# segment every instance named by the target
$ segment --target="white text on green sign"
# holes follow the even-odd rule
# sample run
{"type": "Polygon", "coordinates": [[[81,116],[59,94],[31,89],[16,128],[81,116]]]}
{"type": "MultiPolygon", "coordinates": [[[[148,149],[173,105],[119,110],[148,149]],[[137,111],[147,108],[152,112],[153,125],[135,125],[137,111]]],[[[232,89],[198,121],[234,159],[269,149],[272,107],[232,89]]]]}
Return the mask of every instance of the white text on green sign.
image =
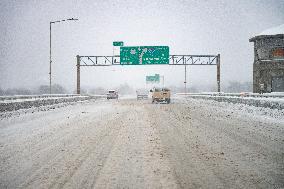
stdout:
{"type": "Polygon", "coordinates": [[[124,45],[123,41],[115,41],[114,43],[113,41],[113,46],[123,46],[124,45]]]}
{"type": "Polygon", "coordinates": [[[127,65],[136,65],[155,64],[169,64],[169,47],[167,46],[127,46],[125,47],[120,47],[120,64],[127,65]]]}

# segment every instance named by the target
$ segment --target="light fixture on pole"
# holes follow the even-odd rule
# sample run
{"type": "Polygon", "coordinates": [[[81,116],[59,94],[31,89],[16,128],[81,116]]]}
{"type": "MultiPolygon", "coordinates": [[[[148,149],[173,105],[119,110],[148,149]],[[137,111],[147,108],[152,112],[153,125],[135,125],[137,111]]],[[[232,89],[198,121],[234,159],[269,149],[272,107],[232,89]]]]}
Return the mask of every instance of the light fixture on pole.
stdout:
{"type": "Polygon", "coordinates": [[[52,91],[52,81],[51,83],[52,78],[51,71],[52,71],[51,67],[52,63],[52,55],[51,46],[52,48],[51,38],[52,34],[51,36],[51,28],[52,24],[58,23],[60,22],[71,21],[75,21],[79,20],[75,18],[72,18],[68,19],[55,21],[51,21],[50,24],[50,53],[49,51],[50,56],[50,60],[49,75],[50,83],[50,87],[49,91],[51,95],[52,91]]]}

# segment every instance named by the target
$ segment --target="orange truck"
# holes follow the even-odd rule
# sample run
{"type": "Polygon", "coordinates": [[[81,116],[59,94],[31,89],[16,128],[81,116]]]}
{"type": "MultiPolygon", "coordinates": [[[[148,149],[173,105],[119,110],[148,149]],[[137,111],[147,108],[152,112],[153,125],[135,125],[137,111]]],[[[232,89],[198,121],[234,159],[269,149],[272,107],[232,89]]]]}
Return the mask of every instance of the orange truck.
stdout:
{"type": "Polygon", "coordinates": [[[166,88],[154,88],[149,91],[152,93],[152,103],[159,102],[167,102],[165,103],[169,104],[171,100],[171,94],[170,89],[166,88]]]}

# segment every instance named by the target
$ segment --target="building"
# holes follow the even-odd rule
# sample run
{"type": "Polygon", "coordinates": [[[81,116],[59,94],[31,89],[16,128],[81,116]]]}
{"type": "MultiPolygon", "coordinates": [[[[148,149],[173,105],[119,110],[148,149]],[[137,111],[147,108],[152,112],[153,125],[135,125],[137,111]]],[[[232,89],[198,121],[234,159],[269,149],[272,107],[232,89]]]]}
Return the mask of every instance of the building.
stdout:
{"type": "Polygon", "coordinates": [[[254,54],[253,75],[253,92],[257,93],[278,92],[284,92],[284,24],[280,25],[280,26],[266,30],[253,38],[249,39],[250,42],[254,42],[254,54]]]}

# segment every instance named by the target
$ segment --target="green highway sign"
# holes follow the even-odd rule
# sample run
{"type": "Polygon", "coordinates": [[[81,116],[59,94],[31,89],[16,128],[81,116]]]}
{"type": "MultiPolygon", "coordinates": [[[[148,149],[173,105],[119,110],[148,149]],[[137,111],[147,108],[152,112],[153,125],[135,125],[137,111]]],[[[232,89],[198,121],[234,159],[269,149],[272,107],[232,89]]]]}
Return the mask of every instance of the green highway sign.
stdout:
{"type": "Polygon", "coordinates": [[[149,83],[159,83],[160,81],[160,75],[158,74],[153,75],[155,76],[146,76],[146,82],[149,83]]]}
{"type": "Polygon", "coordinates": [[[169,64],[169,47],[167,46],[126,46],[124,47],[120,47],[120,64],[125,65],[137,65],[156,64],[169,64]]]}
{"type": "Polygon", "coordinates": [[[113,41],[113,46],[123,46],[124,45],[123,41],[115,41],[114,43],[113,41]]]}

